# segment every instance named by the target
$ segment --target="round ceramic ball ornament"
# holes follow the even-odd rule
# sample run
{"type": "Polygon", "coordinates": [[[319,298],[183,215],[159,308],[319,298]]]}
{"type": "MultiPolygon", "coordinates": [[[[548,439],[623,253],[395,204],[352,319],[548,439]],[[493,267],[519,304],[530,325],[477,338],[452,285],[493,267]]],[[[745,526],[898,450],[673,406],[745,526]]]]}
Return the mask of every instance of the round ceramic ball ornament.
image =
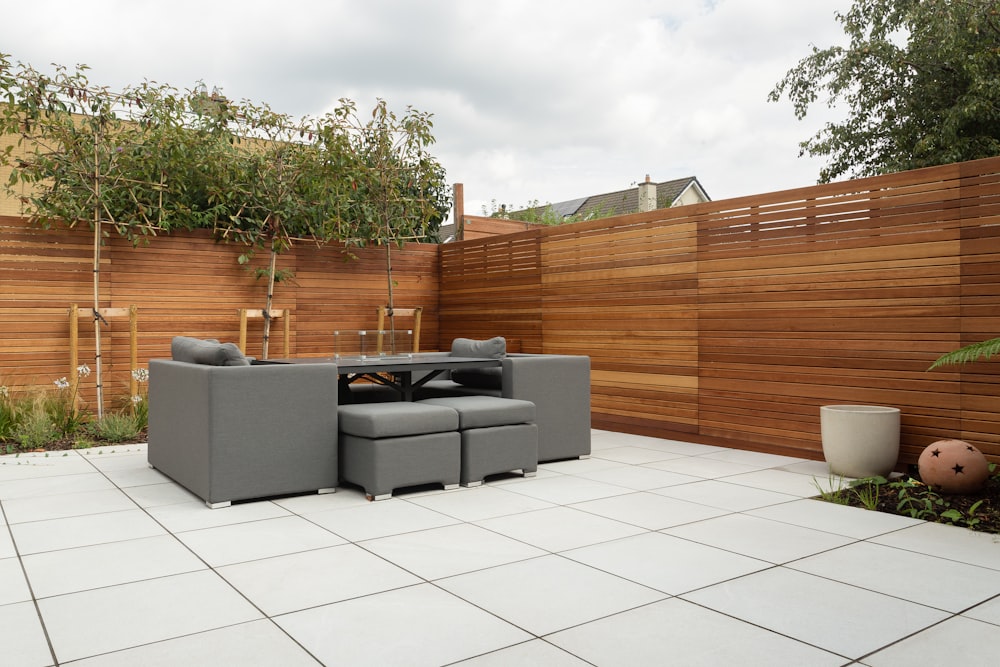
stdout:
{"type": "Polygon", "coordinates": [[[918,460],[918,467],[921,480],[926,484],[945,493],[960,494],[972,493],[981,489],[989,476],[988,462],[982,452],[967,442],[959,440],[942,440],[933,443],[924,449],[918,460]]]}

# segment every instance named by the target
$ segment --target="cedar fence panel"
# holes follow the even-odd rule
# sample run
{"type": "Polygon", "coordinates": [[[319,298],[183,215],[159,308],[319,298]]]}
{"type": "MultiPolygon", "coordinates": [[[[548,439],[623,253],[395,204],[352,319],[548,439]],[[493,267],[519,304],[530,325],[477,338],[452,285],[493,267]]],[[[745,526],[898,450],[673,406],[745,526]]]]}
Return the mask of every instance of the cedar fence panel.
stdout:
{"type": "Polygon", "coordinates": [[[913,462],[926,444],[944,437],[960,437],[971,441],[1000,462],[999,361],[929,372],[926,368],[941,354],[968,343],[1000,336],[1000,159],[991,159],[650,212],[465,242],[442,248],[441,338],[452,334],[509,335],[532,328],[521,316],[535,314],[530,351],[588,354],[592,357],[593,423],[595,427],[821,458],[819,406],[836,403],[884,404],[902,408],[902,461],[913,462]],[[522,273],[503,263],[513,247],[536,263],[522,273]]]}
{"type": "MultiPolygon", "coordinates": [[[[209,233],[198,231],[159,236],[136,248],[123,238],[109,237],[102,249],[101,308],[126,308],[134,303],[138,310],[138,363],[142,368],[154,357],[169,357],[172,336],[185,335],[239,342],[240,308],[263,309],[267,283],[236,262],[242,247],[215,242],[209,233]]],[[[16,389],[51,388],[54,380],[69,374],[69,308],[72,303],[92,308],[92,232],[85,229],[37,229],[20,217],[0,217],[0,384],[16,389]]],[[[387,300],[384,248],[346,249],[339,246],[320,247],[301,242],[278,258],[278,267],[295,272],[292,281],[275,285],[273,310],[291,310],[290,349],[291,356],[326,356],[333,353],[333,330],[375,329],[377,306],[387,300]]],[[[422,349],[436,349],[439,270],[437,245],[409,244],[392,252],[397,307],[423,306],[422,349]]],[[[113,409],[128,398],[130,359],[128,318],[111,318],[102,329],[102,352],[106,409],[113,409]]],[[[89,317],[79,320],[79,362],[95,368],[93,323],[89,317]]],[[[246,354],[261,356],[263,319],[249,319],[246,354]]],[[[278,318],[272,322],[269,357],[282,356],[284,323],[278,318]]],[[[94,376],[81,382],[81,395],[87,403],[94,401],[94,376]]],[[[253,263],[264,267],[268,257],[260,254],[253,263]]]]}

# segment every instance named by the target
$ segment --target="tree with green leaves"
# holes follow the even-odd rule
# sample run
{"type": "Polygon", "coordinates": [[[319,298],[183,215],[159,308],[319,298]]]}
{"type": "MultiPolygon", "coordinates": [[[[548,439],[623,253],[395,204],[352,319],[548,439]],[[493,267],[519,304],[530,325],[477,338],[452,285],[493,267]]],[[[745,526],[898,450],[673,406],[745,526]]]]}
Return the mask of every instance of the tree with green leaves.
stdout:
{"type": "Polygon", "coordinates": [[[11,164],[12,170],[6,187],[7,193],[16,195],[33,220],[46,228],[58,220],[70,225],[88,224],[94,232],[93,279],[93,321],[95,333],[95,361],[98,417],[103,416],[103,383],[101,351],[101,304],[100,285],[101,249],[108,225],[135,243],[152,228],[151,211],[142,206],[140,191],[155,188],[157,184],[137,180],[132,159],[145,143],[144,126],[125,121],[126,109],[141,105],[152,88],[114,93],[105,88],[93,87],[88,80],[85,65],[72,71],[58,65],[53,75],[45,75],[26,65],[14,67],[5,54],[0,54],[0,88],[4,103],[0,105],[0,133],[17,137],[17,154],[12,147],[0,157],[0,164],[11,164]],[[19,185],[26,188],[26,194],[20,195],[19,185]]]}
{"type": "MultiPolygon", "coordinates": [[[[268,268],[254,270],[258,277],[267,277],[263,356],[267,358],[274,285],[292,274],[277,267],[277,257],[299,239],[320,244],[340,240],[350,245],[385,244],[391,309],[392,290],[390,245],[433,236],[452,204],[443,169],[426,148],[434,143],[430,115],[411,109],[399,117],[380,99],[367,123],[360,120],[349,99],[325,117],[294,119],[263,104],[230,101],[218,91],[208,92],[203,84],[187,92],[148,83],[117,93],[90,85],[83,65],[72,72],[58,66],[53,77],[13,63],[0,53],[0,132],[18,137],[18,152],[12,146],[0,154],[0,164],[12,167],[7,193],[17,195],[19,186],[28,190],[21,200],[29,217],[46,227],[57,221],[68,225],[89,224],[95,232],[94,313],[100,313],[99,273],[102,238],[113,231],[137,243],[146,237],[175,229],[212,229],[218,238],[245,244],[239,263],[249,265],[257,251],[269,252],[268,268]]],[[[99,412],[101,405],[100,322],[95,314],[99,412]]]]}
{"type": "Polygon", "coordinates": [[[451,206],[451,195],[446,183],[444,169],[428,150],[434,142],[431,114],[408,107],[402,116],[389,109],[385,100],[378,99],[368,120],[363,121],[357,114],[355,104],[343,99],[337,116],[343,121],[342,127],[358,161],[357,178],[353,181],[350,214],[355,222],[356,238],[352,241],[358,245],[377,244],[385,248],[389,326],[394,330],[394,282],[392,276],[391,250],[393,245],[400,247],[406,242],[433,239],[451,206]]]}
{"type": "Polygon", "coordinates": [[[345,184],[356,177],[353,171],[355,161],[333,152],[349,148],[343,143],[322,143],[319,138],[332,133],[323,127],[324,122],[337,122],[335,115],[318,120],[306,118],[296,120],[265,105],[258,105],[245,101],[235,104],[217,95],[214,100],[219,115],[230,132],[232,147],[226,163],[229,172],[210,191],[210,201],[219,206],[223,215],[216,216],[215,229],[220,237],[243,243],[248,248],[239,258],[240,264],[249,264],[257,250],[265,249],[269,254],[268,268],[255,270],[256,275],[267,279],[262,356],[267,359],[270,328],[270,319],[275,283],[293,278],[291,272],[277,268],[277,256],[290,248],[295,240],[322,243],[354,234],[353,229],[345,231],[343,212],[347,207],[348,189],[345,184]]]}
{"type": "Polygon", "coordinates": [[[849,108],[845,121],[828,123],[816,135],[800,144],[800,153],[830,158],[818,179],[826,183],[842,176],[861,177],[1000,155],[1000,7],[996,0],[856,0],[848,13],[835,15],[849,40],[849,45],[817,48],[788,72],[769,94],[772,102],[786,96],[793,103],[796,116],[801,120],[823,94],[831,108],[842,102],[849,108]]]}

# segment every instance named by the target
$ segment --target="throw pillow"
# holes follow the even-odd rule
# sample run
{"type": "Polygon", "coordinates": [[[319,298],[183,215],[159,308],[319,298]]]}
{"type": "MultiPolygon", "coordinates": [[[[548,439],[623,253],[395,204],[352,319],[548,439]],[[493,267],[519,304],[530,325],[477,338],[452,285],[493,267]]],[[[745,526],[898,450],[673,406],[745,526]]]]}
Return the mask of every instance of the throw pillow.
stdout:
{"type": "Polygon", "coordinates": [[[171,350],[172,360],[205,365],[226,366],[241,366],[251,364],[234,343],[227,343],[223,344],[216,340],[204,340],[191,337],[177,336],[172,339],[171,350]]]}
{"type": "Polygon", "coordinates": [[[453,340],[451,352],[451,356],[466,357],[503,359],[506,355],[506,341],[504,337],[499,336],[486,340],[477,340],[465,338],[457,338],[453,340]]]}
{"type": "Polygon", "coordinates": [[[221,344],[223,363],[220,365],[229,366],[251,366],[250,359],[244,355],[236,344],[231,342],[221,344]]]}

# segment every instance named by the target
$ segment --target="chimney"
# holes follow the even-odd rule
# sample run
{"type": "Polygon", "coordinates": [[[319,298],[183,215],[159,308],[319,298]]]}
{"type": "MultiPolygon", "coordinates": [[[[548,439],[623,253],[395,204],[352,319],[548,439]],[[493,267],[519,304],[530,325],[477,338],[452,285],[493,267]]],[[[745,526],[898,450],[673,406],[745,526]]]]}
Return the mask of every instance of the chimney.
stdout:
{"type": "Polygon", "coordinates": [[[650,182],[650,177],[647,173],[645,177],[645,182],[639,185],[638,190],[638,208],[639,212],[644,212],[653,210],[657,208],[657,201],[656,184],[650,182]]]}

